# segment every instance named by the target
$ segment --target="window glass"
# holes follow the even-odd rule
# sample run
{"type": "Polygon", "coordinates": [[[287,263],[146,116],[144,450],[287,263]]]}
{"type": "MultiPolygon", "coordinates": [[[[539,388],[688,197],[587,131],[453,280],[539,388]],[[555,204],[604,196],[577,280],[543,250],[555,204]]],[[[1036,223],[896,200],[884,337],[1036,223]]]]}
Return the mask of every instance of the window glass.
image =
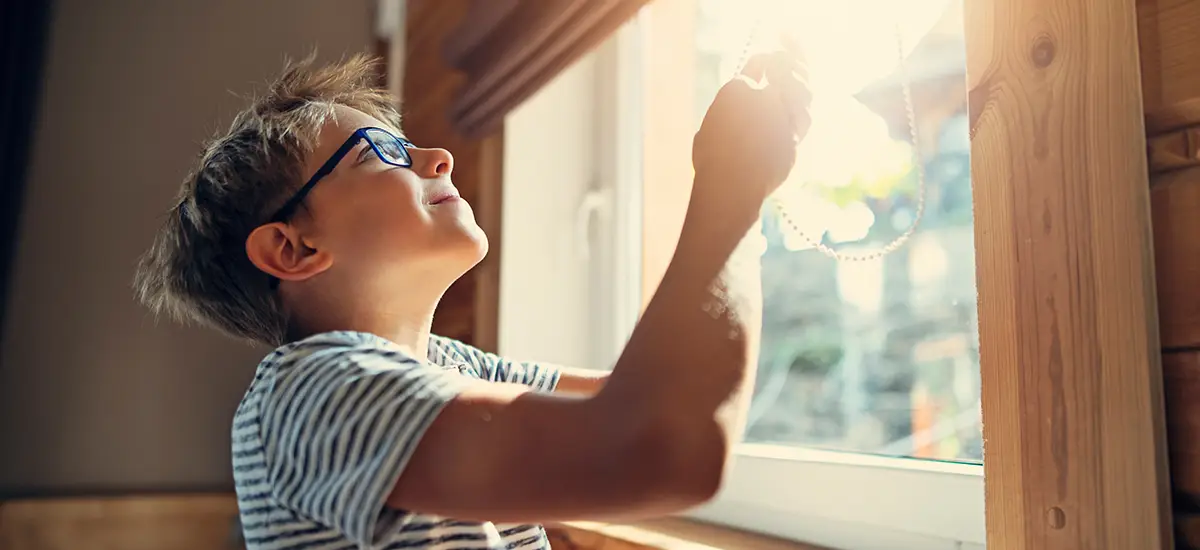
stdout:
{"type": "MultiPolygon", "coordinates": [[[[805,46],[814,94],[812,129],[801,147],[797,169],[776,198],[800,227],[781,222],[772,204],[764,209],[768,250],[763,260],[765,310],[763,347],[746,441],[889,455],[960,461],[981,461],[980,379],[962,10],[959,0],[844,0],[840,2],[762,2],[766,23],[758,22],[760,43],[778,28],[790,28],[805,46]],[[915,219],[920,198],[918,161],[925,169],[924,215],[909,242],[888,255],[863,261],[835,261],[811,245],[816,240],[845,255],[870,255],[901,235],[915,219]],[[914,145],[902,83],[909,80],[918,136],[914,145]],[[906,70],[901,70],[896,24],[903,46],[906,70]]],[[[719,87],[727,81],[741,58],[751,23],[746,4],[724,0],[695,0],[695,125],[678,138],[688,140],[719,87]]]]}

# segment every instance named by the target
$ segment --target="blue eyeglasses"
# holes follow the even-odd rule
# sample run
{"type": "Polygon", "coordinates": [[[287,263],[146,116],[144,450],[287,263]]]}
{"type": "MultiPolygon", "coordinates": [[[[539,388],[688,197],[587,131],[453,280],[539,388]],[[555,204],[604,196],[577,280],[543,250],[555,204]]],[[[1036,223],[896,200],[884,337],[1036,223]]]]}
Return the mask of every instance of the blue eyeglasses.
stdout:
{"type": "Polygon", "coordinates": [[[381,161],[389,165],[409,169],[413,164],[409,149],[415,145],[381,128],[373,127],[365,127],[357,129],[320,168],[270,219],[270,223],[287,221],[318,181],[332,172],[346,154],[356,146],[360,140],[364,140],[381,161]]]}

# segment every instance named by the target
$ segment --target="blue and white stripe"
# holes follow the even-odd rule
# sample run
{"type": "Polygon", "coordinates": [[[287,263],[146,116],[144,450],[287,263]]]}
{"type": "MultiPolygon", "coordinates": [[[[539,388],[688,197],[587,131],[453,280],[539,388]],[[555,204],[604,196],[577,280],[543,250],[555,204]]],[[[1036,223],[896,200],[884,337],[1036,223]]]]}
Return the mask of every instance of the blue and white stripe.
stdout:
{"type": "Polygon", "coordinates": [[[461,550],[550,548],[543,529],[536,525],[499,525],[412,514],[386,508],[383,504],[423,434],[442,408],[460,392],[468,378],[524,384],[538,391],[552,391],[558,380],[557,368],[506,360],[451,339],[431,336],[427,360],[414,359],[392,342],[371,334],[344,331],[319,334],[278,348],[262,361],[234,417],[232,433],[233,468],[245,542],[248,549],[342,549],[363,548],[461,550]]]}

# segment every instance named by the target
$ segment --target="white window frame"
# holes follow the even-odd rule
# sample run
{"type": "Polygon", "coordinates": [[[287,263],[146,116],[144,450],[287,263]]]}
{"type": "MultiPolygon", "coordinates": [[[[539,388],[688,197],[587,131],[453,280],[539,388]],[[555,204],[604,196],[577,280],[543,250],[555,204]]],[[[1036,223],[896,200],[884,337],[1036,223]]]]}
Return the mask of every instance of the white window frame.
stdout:
{"type": "Polygon", "coordinates": [[[643,52],[647,28],[644,9],[632,22],[623,26],[610,41],[594,53],[598,56],[596,86],[597,167],[601,181],[606,181],[612,190],[611,263],[607,276],[613,281],[607,301],[613,304],[607,324],[613,328],[606,344],[611,357],[617,357],[625,345],[640,315],[643,303],[642,286],[643,197],[642,193],[644,140],[642,130],[645,107],[645,66],[643,52]]]}
{"type": "MultiPolygon", "coordinates": [[[[714,501],[686,515],[696,519],[832,548],[907,550],[942,550],[983,549],[985,538],[983,467],[978,465],[895,458],[759,444],[742,444],[723,490],[714,501]]],[[[599,53],[612,61],[599,63],[596,113],[608,113],[599,120],[599,165],[612,171],[604,175],[614,190],[615,247],[617,260],[612,290],[614,335],[618,338],[608,340],[614,357],[631,331],[641,308],[642,170],[645,75],[644,53],[650,28],[645,10],[619,31],[612,43],[599,53]]]]}

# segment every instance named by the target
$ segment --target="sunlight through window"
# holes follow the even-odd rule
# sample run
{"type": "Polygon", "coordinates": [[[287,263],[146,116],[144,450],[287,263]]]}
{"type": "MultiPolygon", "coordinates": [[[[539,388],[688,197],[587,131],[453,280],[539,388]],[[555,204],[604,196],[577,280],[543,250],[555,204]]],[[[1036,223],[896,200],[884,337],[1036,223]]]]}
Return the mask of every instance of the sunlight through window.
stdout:
{"type": "Polygon", "coordinates": [[[768,49],[782,31],[791,34],[804,48],[813,96],[811,131],[800,147],[797,168],[775,198],[798,227],[781,222],[770,208],[764,210],[769,248],[764,260],[765,319],[759,380],[747,442],[812,447],[855,452],[975,462],[982,460],[974,257],[966,122],[965,61],[960,4],[946,0],[852,0],[829,2],[699,0],[696,24],[696,106],[706,106],[742,60],[749,36],[754,36],[752,51],[768,49]],[[914,237],[895,252],[870,262],[838,262],[812,248],[813,241],[854,256],[872,253],[902,234],[917,216],[919,161],[926,171],[925,211],[914,237]],[[911,87],[917,138],[913,144],[902,85],[906,77],[911,87]]]}

